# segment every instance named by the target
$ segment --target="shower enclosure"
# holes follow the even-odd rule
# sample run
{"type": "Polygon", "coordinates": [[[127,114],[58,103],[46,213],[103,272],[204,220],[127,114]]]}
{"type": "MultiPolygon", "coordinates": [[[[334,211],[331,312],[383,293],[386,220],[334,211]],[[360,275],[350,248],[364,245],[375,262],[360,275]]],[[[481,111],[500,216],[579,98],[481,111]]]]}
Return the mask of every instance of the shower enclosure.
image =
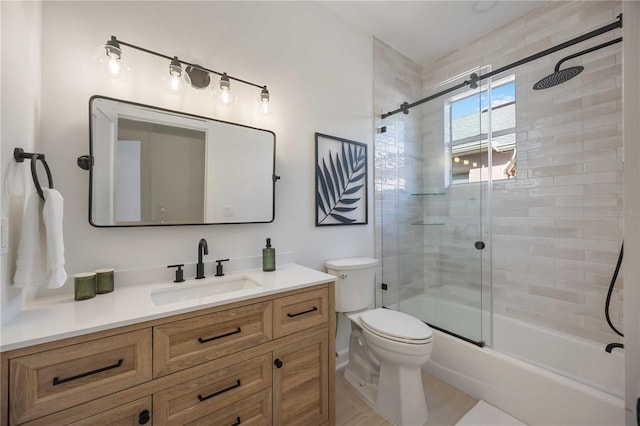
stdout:
{"type": "MultiPolygon", "coordinates": [[[[621,21],[618,3],[575,3],[548,4],[453,54],[426,65],[415,64],[381,41],[375,40],[377,130],[375,155],[376,239],[377,256],[383,261],[377,304],[409,313],[435,328],[479,346],[487,346],[619,397],[624,393],[623,348],[605,352],[606,344],[622,341],[605,323],[604,304],[623,236],[622,161],[621,21]],[[570,38],[577,41],[556,51],[551,48],[570,38]],[[524,42],[512,49],[503,49],[520,36],[524,42]],[[575,22],[568,29],[562,22],[575,22]]],[[[620,274],[610,304],[612,321],[620,328],[622,317],[622,283],[620,274]]]]}

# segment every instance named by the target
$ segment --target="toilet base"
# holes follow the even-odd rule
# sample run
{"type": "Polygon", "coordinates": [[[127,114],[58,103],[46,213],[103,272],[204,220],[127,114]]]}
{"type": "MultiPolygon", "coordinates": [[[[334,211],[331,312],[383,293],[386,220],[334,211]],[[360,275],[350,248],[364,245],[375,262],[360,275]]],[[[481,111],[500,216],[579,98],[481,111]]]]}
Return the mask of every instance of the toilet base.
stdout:
{"type": "Polygon", "coordinates": [[[394,372],[389,369],[382,368],[380,372],[380,382],[389,384],[380,390],[377,383],[367,383],[359,377],[347,366],[344,373],[345,380],[375,411],[396,426],[422,426],[428,418],[428,413],[420,371],[416,372],[407,370],[394,372]],[[396,382],[399,378],[404,382],[403,391],[399,392],[400,386],[396,382]]]}

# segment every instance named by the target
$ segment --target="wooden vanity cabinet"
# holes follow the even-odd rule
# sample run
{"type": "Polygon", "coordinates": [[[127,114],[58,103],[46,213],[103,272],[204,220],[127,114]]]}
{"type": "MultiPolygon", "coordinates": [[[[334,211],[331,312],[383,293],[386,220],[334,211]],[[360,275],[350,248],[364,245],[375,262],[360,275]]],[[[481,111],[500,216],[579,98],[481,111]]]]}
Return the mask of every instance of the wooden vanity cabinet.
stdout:
{"type": "Polygon", "coordinates": [[[334,286],[328,283],[100,332],[2,353],[2,425],[193,425],[333,425],[335,421],[334,393],[335,343],[334,286]]]}

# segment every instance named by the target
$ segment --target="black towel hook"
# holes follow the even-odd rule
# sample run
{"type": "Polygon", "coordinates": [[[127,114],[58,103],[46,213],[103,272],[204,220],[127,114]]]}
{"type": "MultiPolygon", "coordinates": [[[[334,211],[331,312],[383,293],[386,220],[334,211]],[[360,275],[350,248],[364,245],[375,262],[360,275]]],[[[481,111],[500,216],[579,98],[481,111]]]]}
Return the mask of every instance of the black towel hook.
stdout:
{"type": "Polygon", "coordinates": [[[21,148],[14,148],[14,157],[15,161],[20,163],[24,162],[25,158],[31,160],[31,172],[35,187],[38,194],[41,199],[44,200],[44,194],[37,175],[36,164],[39,159],[42,163],[46,172],[49,184],[49,188],[54,189],[52,175],[49,167],[45,159],[45,155],[40,153],[30,153],[26,152],[21,148]]]}

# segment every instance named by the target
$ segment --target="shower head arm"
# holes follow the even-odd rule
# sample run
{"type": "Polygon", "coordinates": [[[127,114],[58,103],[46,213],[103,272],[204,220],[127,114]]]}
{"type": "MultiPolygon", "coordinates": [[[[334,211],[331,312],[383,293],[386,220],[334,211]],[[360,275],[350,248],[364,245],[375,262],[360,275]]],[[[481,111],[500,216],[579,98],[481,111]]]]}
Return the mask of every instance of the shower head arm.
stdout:
{"type": "Polygon", "coordinates": [[[593,47],[579,52],[568,56],[560,60],[556,65],[554,70],[556,73],[559,72],[561,64],[566,61],[583,55],[600,49],[620,42],[624,39],[621,37],[610,41],[593,47]]]}

